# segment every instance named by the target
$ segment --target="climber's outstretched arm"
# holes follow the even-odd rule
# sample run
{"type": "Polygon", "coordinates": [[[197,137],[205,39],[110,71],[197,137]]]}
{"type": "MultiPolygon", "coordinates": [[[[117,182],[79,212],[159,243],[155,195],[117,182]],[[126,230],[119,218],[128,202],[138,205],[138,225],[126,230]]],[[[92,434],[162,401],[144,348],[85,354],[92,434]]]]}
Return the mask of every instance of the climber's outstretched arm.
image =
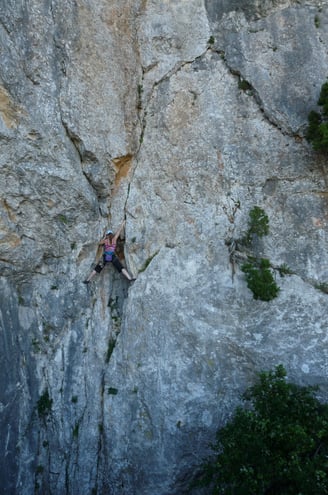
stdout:
{"type": "Polygon", "coordinates": [[[124,227],[126,222],[124,221],[126,220],[124,220],[115,234],[113,238],[113,242],[116,244],[118,238],[122,231],[124,227]]]}

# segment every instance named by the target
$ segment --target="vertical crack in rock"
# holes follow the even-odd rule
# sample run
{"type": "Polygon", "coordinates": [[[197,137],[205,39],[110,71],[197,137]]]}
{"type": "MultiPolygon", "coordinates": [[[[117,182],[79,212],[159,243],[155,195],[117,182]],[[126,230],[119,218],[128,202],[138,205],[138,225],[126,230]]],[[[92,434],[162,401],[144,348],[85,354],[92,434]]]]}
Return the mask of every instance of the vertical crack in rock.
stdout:
{"type": "Polygon", "coordinates": [[[234,238],[234,233],[236,228],[235,225],[236,215],[240,208],[240,201],[232,198],[228,198],[228,204],[221,206],[230,224],[230,226],[226,235],[225,244],[227,246],[229,255],[229,259],[231,267],[231,271],[232,281],[236,272],[236,263],[235,256],[236,246],[236,242],[234,238]]]}
{"type": "MultiPolygon", "coordinates": [[[[100,394],[101,392],[100,416],[100,421],[98,425],[98,441],[96,461],[96,484],[93,489],[97,494],[98,485],[101,480],[101,468],[102,462],[101,458],[103,454],[104,436],[105,412],[104,396],[105,392],[105,374],[103,371],[101,378],[101,389],[100,394]]],[[[105,462],[102,464],[106,464],[105,462]]]]}
{"type": "Polygon", "coordinates": [[[147,110],[156,89],[160,84],[175,75],[187,65],[189,65],[202,58],[211,48],[207,47],[204,52],[191,60],[181,61],[178,62],[158,80],[153,83],[150,90],[149,90],[146,98],[142,97],[144,91],[143,87],[145,74],[157,65],[157,62],[146,68],[142,67],[142,79],[138,86],[138,96],[137,105],[139,116],[141,130],[139,140],[139,145],[134,158],[135,162],[134,167],[130,167],[131,171],[130,178],[127,190],[126,199],[124,207],[124,213],[128,212],[133,218],[133,216],[127,209],[128,200],[131,186],[138,164],[138,157],[143,141],[143,137],[146,129],[147,121],[147,110]]]}
{"type": "Polygon", "coordinates": [[[104,163],[100,163],[100,161],[92,151],[87,150],[83,141],[74,131],[70,129],[66,123],[62,121],[67,136],[77,153],[79,157],[82,172],[95,194],[99,203],[99,209],[101,216],[107,217],[107,205],[109,195],[110,185],[109,160],[104,163]]]}
{"type": "MultiPolygon", "coordinates": [[[[68,57],[64,42],[61,40],[56,27],[58,23],[56,18],[56,14],[54,10],[54,6],[52,2],[50,4],[50,11],[54,28],[53,35],[53,41],[54,51],[56,55],[55,58],[55,62],[61,73],[65,77],[67,76],[66,67],[67,67],[68,57]]],[[[56,81],[58,81],[60,90],[59,89],[59,94],[61,89],[61,84],[62,78],[58,77],[60,78],[56,78],[56,81]]]]}

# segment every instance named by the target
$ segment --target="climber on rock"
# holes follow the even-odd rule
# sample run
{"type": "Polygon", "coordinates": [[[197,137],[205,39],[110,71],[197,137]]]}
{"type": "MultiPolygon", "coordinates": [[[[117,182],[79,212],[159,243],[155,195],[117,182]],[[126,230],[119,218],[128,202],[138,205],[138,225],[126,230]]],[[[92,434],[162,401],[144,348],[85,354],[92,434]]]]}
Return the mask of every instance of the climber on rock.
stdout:
{"type": "Polygon", "coordinates": [[[82,282],[88,284],[95,275],[100,273],[106,264],[111,262],[117,270],[117,271],[121,273],[130,281],[134,281],[135,279],[128,272],[123,266],[118,258],[115,253],[116,248],[116,244],[119,236],[125,225],[125,221],[123,221],[121,225],[115,234],[110,230],[107,231],[105,237],[100,240],[99,245],[103,247],[103,255],[101,260],[97,264],[87,279],[82,282]]]}

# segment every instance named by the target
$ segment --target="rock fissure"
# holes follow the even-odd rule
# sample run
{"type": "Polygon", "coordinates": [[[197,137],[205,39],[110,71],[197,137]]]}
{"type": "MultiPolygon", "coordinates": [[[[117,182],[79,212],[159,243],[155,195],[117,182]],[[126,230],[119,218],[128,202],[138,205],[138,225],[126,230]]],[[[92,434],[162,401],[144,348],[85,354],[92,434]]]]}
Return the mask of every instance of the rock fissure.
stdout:
{"type": "Polygon", "coordinates": [[[67,137],[72,144],[78,155],[82,173],[88,183],[93,191],[99,203],[99,211],[101,216],[106,216],[106,213],[103,213],[102,204],[107,198],[110,187],[105,181],[109,181],[109,177],[104,178],[102,177],[98,177],[94,172],[94,170],[98,169],[100,165],[99,160],[93,152],[86,149],[83,141],[75,132],[70,129],[66,123],[62,121],[67,137]]]}
{"type": "Polygon", "coordinates": [[[291,129],[284,128],[279,124],[275,120],[266,109],[263,101],[261,97],[259,92],[254,85],[248,82],[246,77],[244,77],[241,71],[233,67],[229,64],[225,55],[225,51],[221,49],[217,48],[209,48],[212,52],[219,54],[221,58],[224,62],[228,70],[235,79],[238,78],[238,82],[240,86],[240,91],[244,91],[248,96],[253,98],[257,105],[259,109],[265,118],[267,122],[278,130],[283,134],[281,135],[289,136],[295,138],[302,138],[300,131],[293,132],[291,129]],[[243,81],[249,85],[246,89],[242,89],[242,85],[243,81]]]}
{"type": "MultiPolygon", "coordinates": [[[[68,55],[66,50],[65,45],[61,40],[58,34],[56,34],[56,27],[57,23],[56,18],[56,14],[55,14],[53,2],[51,2],[49,7],[51,15],[53,27],[54,26],[52,39],[55,53],[56,53],[55,60],[57,63],[63,76],[66,77],[67,75],[67,69],[68,55]]],[[[59,94],[62,88],[62,83],[60,77],[58,82],[59,88],[59,94]]]]}
{"type": "Polygon", "coordinates": [[[156,63],[147,68],[143,67],[142,70],[142,81],[138,88],[138,109],[141,130],[139,140],[139,145],[134,158],[135,162],[134,168],[132,167],[130,179],[128,185],[124,207],[124,212],[135,218],[131,212],[127,210],[127,206],[129,197],[131,184],[137,168],[138,166],[138,159],[143,141],[143,137],[145,133],[147,124],[147,113],[150,102],[152,100],[156,87],[160,85],[164,81],[175,75],[187,65],[189,65],[202,58],[211,49],[207,47],[204,53],[188,61],[183,61],[177,62],[173,68],[171,69],[158,80],[154,82],[148,96],[146,101],[143,100],[142,95],[144,91],[143,87],[145,79],[143,76],[158,64],[156,63]]]}
{"type": "Polygon", "coordinates": [[[67,123],[62,119],[61,121],[66,135],[67,136],[69,141],[71,142],[79,157],[80,162],[84,161],[83,160],[83,152],[81,148],[82,142],[80,138],[78,137],[76,133],[71,130],[70,129],[67,123]]]}
{"type": "Polygon", "coordinates": [[[6,24],[1,18],[0,16],[0,24],[3,28],[10,39],[11,33],[11,32],[6,24]]]}
{"type": "Polygon", "coordinates": [[[153,86],[153,90],[159,85],[166,80],[176,75],[185,67],[194,63],[198,61],[200,61],[205,57],[208,52],[212,51],[212,48],[208,46],[204,51],[204,52],[189,60],[180,61],[175,64],[174,67],[169,70],[158,80],[154,82],[153,86]]]}

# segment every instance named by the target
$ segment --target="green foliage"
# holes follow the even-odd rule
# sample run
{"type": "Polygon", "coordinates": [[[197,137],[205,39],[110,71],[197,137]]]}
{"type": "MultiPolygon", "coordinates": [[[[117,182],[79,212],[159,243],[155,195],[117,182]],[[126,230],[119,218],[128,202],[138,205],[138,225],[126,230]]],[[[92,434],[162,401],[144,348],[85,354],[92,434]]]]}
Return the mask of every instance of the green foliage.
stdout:
{"type": "Polygon", "coordinates": [[[73,434],[73,438],[78,438],[79,430],[79,423],[77,422],[74,427],[73,429],[72,436],[73,434]]]}
{"type": "Polygon", "coordinates": [[[263,209],[255,205],[249,213],[248,228],[243,241],[246,245],[250,245],[254,237],[254,236],[261,237],[268,235],[269,231],[269,220],[268,216],[263,209]]]}
{"type": "Polygon", "coordinates": [[[328,82],[327,82],[322,85],[322,86],[318,102],[318,106],[319,105],[323,107],[323,112],[325,116],[328,116],[328,82]]]}
{"type": "Polygon", "coordinates": [[[68,218],[63,214],[59,214],[57,217],[60,222],[64,224],[68,224],[69,222],[68,218]]]}
{"type": "Polygon", "coordinates": [[[308,117],[309,126],[308,127],[306,137],[309,141],[313,143],[313,146],[315,146],[315,141],[317,137],[318,131],[321,121],[321,115],[317,112],[312,110],[309,114],[308,117]]]}
{"type": "Polygon", "coordinates": [[[41,345],[39,339],[35,338],[33,338],[32,341],[33,352],[37,353],[40,352],[41,352],[42,348],[41,350],[41,345]]]}
{"type": "Polygon", "coordinates": [[[36,468],[36,474],[42,474],[44,471],[44,466],[40,465],[39,464],[36,468]]]}
{"type": "Polygon", "coordinates": [[[37,407],[38,413],[40,417],[44,417],[50,413],[52,406],[53,400],[50,398],[49,393],[47,388],[40,397],[37,403],[37,407]]]}
{"type": "Polygon", "coordinates": [[[315,15],[314,20],[315,27],[318,28],[320,27],[320,19],[318,15],[315,15]]]}
{"type": "Polygon", "coordinates": [[[315,288],[326,294],[328,294],[328,283],[326,282],[315,283],[315,288]]]}
{"type": "Polygon", "coordinates": [[[109,387],[108,390],[108,394],[111,395],[117,395],[118,391],[118,389],[113,387],[109,387]]]}
{"type": "Polygon", "coordinates": [[[159,250],[156,251],[156,252],[147,259],[146,260],[141,268],[140,267],[139,273],[141,273],[145,271],[151,262],[155,257],[158,254],[159,250]]]}
{"type": "Polygon", "coordinates": [[[217,440],[213,448],[216,457],[205,466],[202,484],[211,488],[206,492],[215,495],[321,495],[328,494],[328,405],[320,403],[314,396],[314,387],[301,387],[286,381],[286,372],[283,366],[279,365],[272,371],[260,373],[258,382],[247,390],[244,396],[247,408],[237,408],[233,419],[217,432],[217,440]]]}
{"type": "Polygon", "coordinates": [[[242,90],[243,91],[252,90],[252,86],[248,81],[244,79],[240,79],[238,83],[238,88],[242,90]]]}
{"type": "Polygon", "coordinates": [[[291,275],[295,273],[285,264],[281,264],[277,269],[281,277],[284,277],[286,275],[291,275]]]}
{"type": "Polygon", "coordinates": [[[215,43],[215,39],[213,35],[211,35],[207,43],[211,45],[215,43]]]}
{"type": "Polygon", "coordinates": [[[271,270],[270,269],[270,261],[266,259],[260,259],[259,262],[253,261],[243,264],[241,268],[245,275],[248,288],[253,292],[254,299],[259,299],[265,301],[269,301],[275,298],[278,294],[280,290],[275,281],[271,270]]]}
{"type": "Polygon", "coordinates": [[[322,107],[320,113],[313,111],[310,112],[308,116],[308,123],[309,123],[306,135],[307,140],[310,142],[315,150],[327,152],[328,150],[328,81],[322,85],[322,86],[318,102],[318,105],[322,107]]]}
{"type": "MultiPolygon", "coordinates": [[[[263,258],[259,259],[255,257],[248,256],[248,262],[243,264],[241,268],[245,274],[248,288],[252,291],[255,299],[260,299],[264,301],[270,301],[278,295],[280,289],[277,285],[273,276],[272,268],[269,260],[263,258]]],[[[251,248],[255,239],[269,234],[269,220],[268,216],[263,209],[255,205],[249,212],[248,229],[242,239],[236,242],[242,247],[251,248]]],[[[282,265],[278,270],[282,276],[292,271],[285,265],[282,265]]]]}

